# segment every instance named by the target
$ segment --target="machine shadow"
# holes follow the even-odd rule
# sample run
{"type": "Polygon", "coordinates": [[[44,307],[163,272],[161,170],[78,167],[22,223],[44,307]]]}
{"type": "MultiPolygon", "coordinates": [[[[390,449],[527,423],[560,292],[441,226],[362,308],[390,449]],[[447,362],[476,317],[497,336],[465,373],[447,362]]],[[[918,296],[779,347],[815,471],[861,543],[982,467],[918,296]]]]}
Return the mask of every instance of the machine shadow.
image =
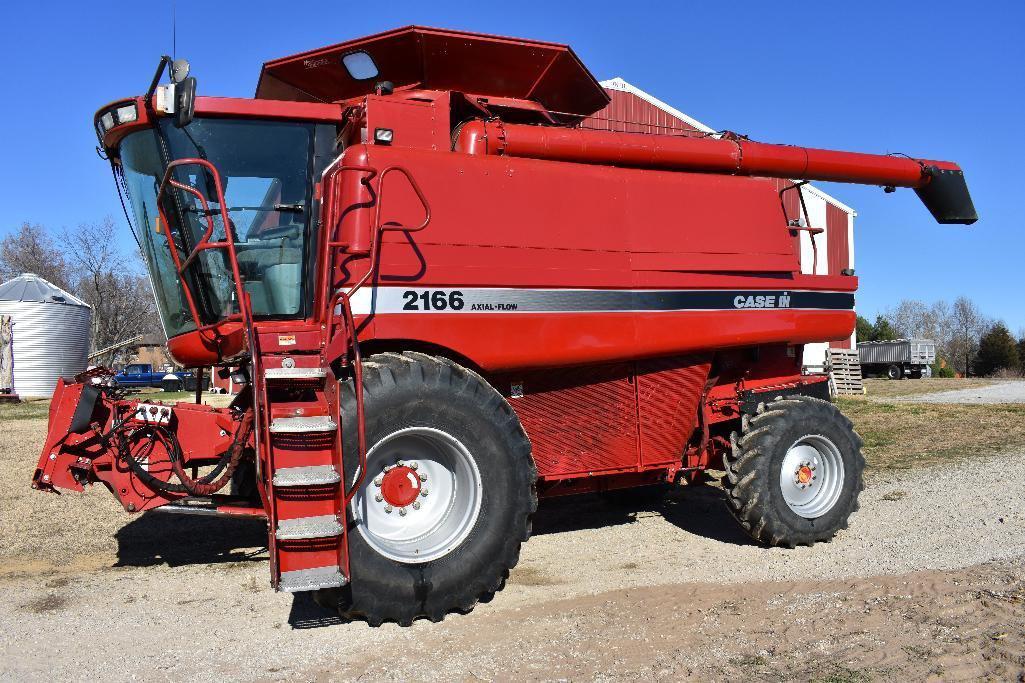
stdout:
{"type": "Polygon", "coordinates": [[[728,511],[723,490],[716,486],[699,484],[686,487],[650,487],[543,500],[533,520],[533,536],[587,529],[594,529],[634,523],[640,515],[656,514],[686,532],[731,545],[755,545],[754,541],[748,537],[728,511]]]}
{"type": "Polygon", "coordinates": [[[254,561],[267,562],[267,539],[266,522],[261,519],[238,517],[223,517],[151,512],[141,515],[120,529],[115,535],[118,546],[116,566],[135,566],[140,567],[164,564],[172,567],[188,565],[254,561]]]}
{"type": "Polygon", "coordinates": [[[315,602],[311,593],[307,592],[293,593],[293,601],[288,618],[288,623],[294,630],[302,630],[342,625],[350,622],[341,618],[337,611],[320,606],[315,602]]]}

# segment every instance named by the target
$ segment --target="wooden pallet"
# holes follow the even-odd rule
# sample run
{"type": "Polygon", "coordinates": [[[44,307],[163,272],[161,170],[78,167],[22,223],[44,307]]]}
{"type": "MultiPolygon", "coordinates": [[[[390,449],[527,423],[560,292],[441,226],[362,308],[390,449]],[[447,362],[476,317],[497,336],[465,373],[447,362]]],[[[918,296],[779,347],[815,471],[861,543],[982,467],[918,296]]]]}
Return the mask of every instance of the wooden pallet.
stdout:
{"type": "Polygon", "coordinates": [[[827,368],[830,376],[830,390],[833,395],[861,395],[865,393],[859,355],[857,350],[847,349],[829,349],[828,364],[827,368]]]}

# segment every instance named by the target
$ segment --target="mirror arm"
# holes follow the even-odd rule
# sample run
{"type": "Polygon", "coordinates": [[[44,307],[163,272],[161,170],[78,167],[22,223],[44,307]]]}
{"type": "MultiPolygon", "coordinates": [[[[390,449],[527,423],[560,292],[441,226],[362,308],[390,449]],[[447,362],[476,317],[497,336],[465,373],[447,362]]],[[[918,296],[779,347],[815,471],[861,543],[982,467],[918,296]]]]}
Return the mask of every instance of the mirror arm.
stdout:
{"type": "Polygon", "coordinates": [[[163,55],[161,58],[145,97],[145,101],[148,103],[151,99],[159,83],[159,80],[166,66],[172,63],[173,61],[171,57],[167,55],[163,55]]]}

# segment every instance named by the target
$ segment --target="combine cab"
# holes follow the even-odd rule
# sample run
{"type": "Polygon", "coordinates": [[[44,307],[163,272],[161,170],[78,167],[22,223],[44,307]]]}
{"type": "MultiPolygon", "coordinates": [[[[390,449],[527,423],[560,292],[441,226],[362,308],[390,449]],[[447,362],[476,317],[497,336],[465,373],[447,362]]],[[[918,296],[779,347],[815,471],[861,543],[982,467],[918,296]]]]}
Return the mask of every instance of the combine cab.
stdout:
{"type": "Polygon", "coordinates": [[[255,99],[200,98],[184,64],[163,59],[148,94],[109,104],[94,119],[145,254],[171,355],[187,368],[219,367],[246,387],[228,408],[140,401],[98,370],[57,386],[48,436],[32,485],[45,491],[102,482],[131,514],[168,505],[266,517],[272,586],[283,591],[312,591],[347,617],[404,623],[466,610],[501,587],[528,536],[538,497],[696,480],[708,469],[721,470],[730,509],[751,536],[765,544],[791,546],[827,540],[847,524],[862,487],[861,441],[828,398],[826,377],[802,375],[802,344],[850,337],[857,278],[802,274],[793,234],[817,227],[787,219],[772,177],[795,179],[782,195],[814,179],[914,188],[939,223],[972,223],[976,216],[961,171],[954,163],[760,144],[729,133],[658,136],[581,130],[575,124],[607,104],[607,96],[568,46],[413,26],[264,64],[255,99]],[[158,84],[168,64],[172,83],[158,84]]]}

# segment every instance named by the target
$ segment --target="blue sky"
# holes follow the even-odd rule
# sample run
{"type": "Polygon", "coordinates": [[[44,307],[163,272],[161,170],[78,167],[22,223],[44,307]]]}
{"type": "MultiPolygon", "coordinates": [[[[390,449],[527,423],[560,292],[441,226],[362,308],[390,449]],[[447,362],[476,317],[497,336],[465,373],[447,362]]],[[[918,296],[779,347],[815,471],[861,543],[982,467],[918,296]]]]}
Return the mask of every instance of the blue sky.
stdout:
{"type": "MultiPolygon", "coordinates": [[[[202,95],[251,96],[262,61],[412,22],[570,43],[599,79],[619,76],[714,127],[736,130],[759,140],[871,152],[895,152],[956,161],[963,166],[982,220],[972,227],[936,225],[910,190],[886,196],[879,188],[825,184],[822,188],[858,210],[856,248],[860,311],[870,316],[906,297],[930,300],[968,295],[990,316],[1004,319],[1015,332],[1025,328],[1022,274],[1025,257],[1025,221],[1020,210],[1025,152],[1025,3],[760,3],[660,3],[661,8],[623,3],[590,3],[292,2],[177,0],[177,54],[190,60],[202,95]]],[[[6,161],[0,174],[1,236],[28,220],[55,229],[115,216],[130,242],[107,166],[95,156],[91,117],[100,104],[145,90],[159,55],[171,49],[171,2],[123,5],[73,2],[13,3],[3,9],[0,127],[6,161]]]]}

